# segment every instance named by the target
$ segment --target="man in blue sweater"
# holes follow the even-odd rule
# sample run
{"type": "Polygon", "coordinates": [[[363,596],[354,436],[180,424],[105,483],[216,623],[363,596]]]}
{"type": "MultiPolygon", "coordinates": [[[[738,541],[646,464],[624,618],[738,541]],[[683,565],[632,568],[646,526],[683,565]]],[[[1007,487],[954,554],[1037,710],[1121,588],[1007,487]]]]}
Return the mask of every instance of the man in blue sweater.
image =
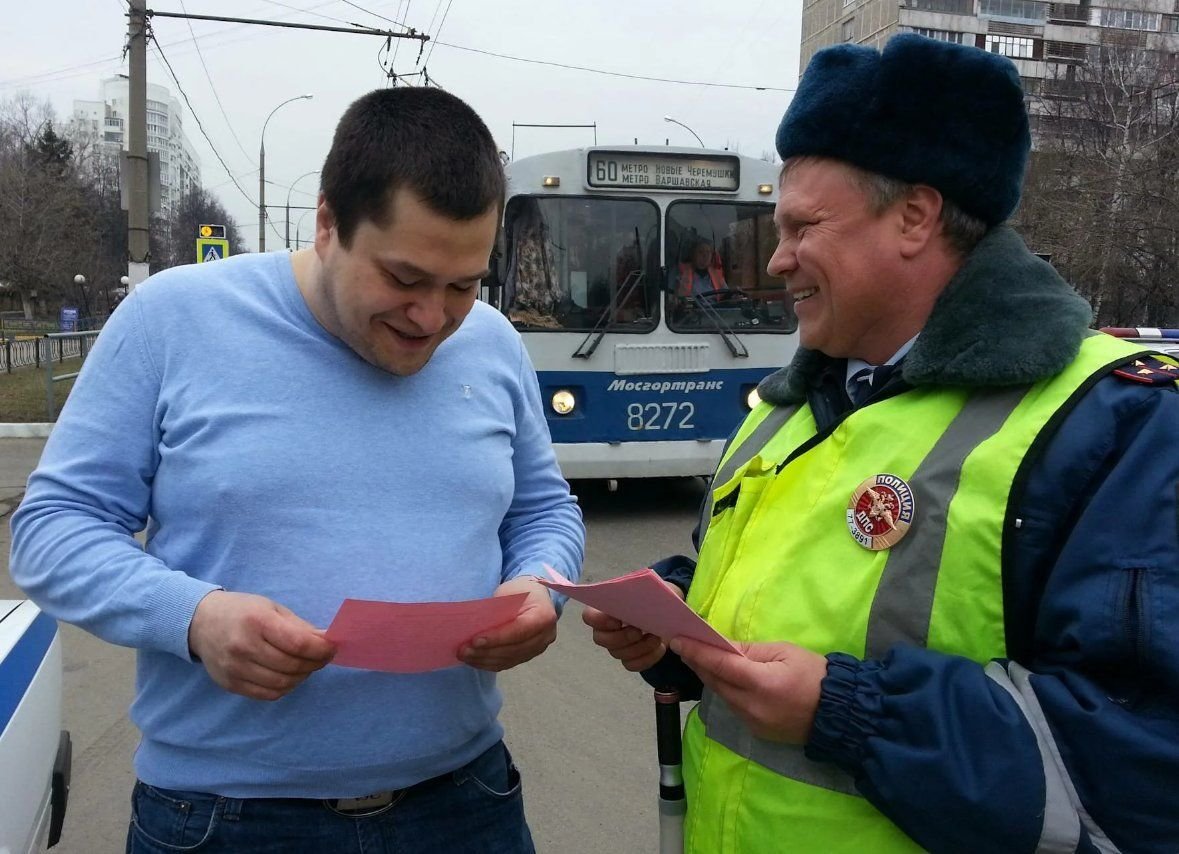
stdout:
{"type": "Polygon", "coordinates": [[[143,283],[115,312],[90,355],[13,519],[12,573],[17,583],[50,614],[138,651],[137,693],[130,715],[141,731],[128,851],[281,851],[532,851],[516,770],[503,743],[495,674],[542,653],[555,637],[556,603],[535,579],[546,563],[577,577],[585,547],[582,516],[557,468],[531,363],[509,321],[475,298],[493,246],[504,194],[504,176],[490,132],[466,103],[436,89],[392,89],[367,94],[344,113],[323,169],[314,248],[168,270],[143,283]],[[466,665],[413,676],[328,667],[335,649],[322,632],[344,598],[414,601],[462,600],[524,592],[528,597],[514,621],[472,640],[459,654],[466,665]],[[133,534],[147,527],[144,548],[133,534]]]}

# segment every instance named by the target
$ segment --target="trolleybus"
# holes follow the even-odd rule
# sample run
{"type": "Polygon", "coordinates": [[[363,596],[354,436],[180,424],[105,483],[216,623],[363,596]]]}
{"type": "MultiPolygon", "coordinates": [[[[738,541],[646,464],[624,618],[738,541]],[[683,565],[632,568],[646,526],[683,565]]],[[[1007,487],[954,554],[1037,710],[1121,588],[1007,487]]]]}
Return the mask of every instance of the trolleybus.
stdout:
{"type": "Polygon", "coordinates": [[[537,372],[557,457],[567,479],[711,475],[726,440],[755,400],[751,394],[764,376],[789,362],[797,345],[797,322],[783,282],[765,271],[777,243],[771,215],[777,191],[777,166],[730,152],[666,147],[617,146],[558,151],[509,163],[502,241],[484,296],[507,316],[522,335],[537,372]]]}

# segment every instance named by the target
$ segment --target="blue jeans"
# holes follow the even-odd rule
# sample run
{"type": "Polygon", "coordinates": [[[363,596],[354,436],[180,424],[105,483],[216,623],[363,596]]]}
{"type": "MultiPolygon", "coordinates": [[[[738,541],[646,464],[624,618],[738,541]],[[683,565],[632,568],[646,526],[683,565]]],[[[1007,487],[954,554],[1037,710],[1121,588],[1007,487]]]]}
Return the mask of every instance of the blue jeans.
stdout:
{"type": "Polygon", "coordinates": [[[179,852],[234,852],[300,854],[361,854],[433,854],[440,851],[449,854],[534,854],[535,849],[524,816],[520,776],[505,745],[501,741],[466,766],[423,785],[394,795],[392,803],[373,814],[356,817],[335,812],[324,801],[292,799],[233,799],[205,793],[158,789],[137,781],[132,798],[132,814],[126,850],[129,854],[175,854],[179,852]]]}

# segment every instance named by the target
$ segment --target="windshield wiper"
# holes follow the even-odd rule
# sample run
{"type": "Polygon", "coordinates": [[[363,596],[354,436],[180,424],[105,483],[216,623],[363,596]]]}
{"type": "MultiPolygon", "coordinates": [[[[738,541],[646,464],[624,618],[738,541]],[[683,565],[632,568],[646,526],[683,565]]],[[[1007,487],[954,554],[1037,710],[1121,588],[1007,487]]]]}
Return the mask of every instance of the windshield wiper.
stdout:
{"type": "Polygon", "coordinates": [[[636,269],[630,272],[605,309],[598,318],[591,330],[579,345],[572,355],[575,358],[589,359],[593,354],[608,330],[610,325],[610,319],[619,306],[625,302],[642,282],[644,278],[644,271],[636,269]]]}
{"type": "Polygon", "coordinates": [[[696,305],[703,315],[709,319],[734,357],[749,358],[749,353],[745,345],[732,329],[725,322],[714,306],[706,299],[696,300],[696,305]]]}

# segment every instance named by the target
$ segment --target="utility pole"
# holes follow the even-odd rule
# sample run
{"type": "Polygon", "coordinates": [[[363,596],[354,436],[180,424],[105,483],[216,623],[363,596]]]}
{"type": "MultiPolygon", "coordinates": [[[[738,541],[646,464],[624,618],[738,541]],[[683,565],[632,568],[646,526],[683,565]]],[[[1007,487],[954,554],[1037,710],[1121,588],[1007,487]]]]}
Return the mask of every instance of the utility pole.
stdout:
{"type": "MultiPolygon", "coordinates": [[[[166,12],[146,9],[146,0],[128,0],[130,66],[129,145],[129,158],[131,165],[129,236],[131,262],[130,267],[132,287],[147,276],[148,237],[148,192],[147,188],[148,168],[146,145],[146,42],[149,18],[158,17],[221,22],[362,35],[379,36],[390,42],[394,39],[416,40],[423,44],[431,38],[407,26],[405,32],[396,32],[353,25],[347,28],[221,16],[166,12]],[[137,268],[141,275],[136,277],[137,268]]],[[[264,136],[267,123],[276,110],[287,103],[313,97],[309,94],[289,99],[274,108],[264,123],[259,151],[259,252],[265,252],[265,159],[264,136]]]]}
{"type": "Polygon", "coordinates": [[[265,252],[265,167],[264,128],[259,150],[259,192],[258,215],[258,253],[265,252]]]}
{"type": "Polygon", "coordinates": [[[148,32],[146,0],[129,0],[128,26],[129,75],[128,134],[128,265],[129,292],[149,275],[149,192],[148,188],[149,166],[146,139],[146,47],[148,32]]]}

